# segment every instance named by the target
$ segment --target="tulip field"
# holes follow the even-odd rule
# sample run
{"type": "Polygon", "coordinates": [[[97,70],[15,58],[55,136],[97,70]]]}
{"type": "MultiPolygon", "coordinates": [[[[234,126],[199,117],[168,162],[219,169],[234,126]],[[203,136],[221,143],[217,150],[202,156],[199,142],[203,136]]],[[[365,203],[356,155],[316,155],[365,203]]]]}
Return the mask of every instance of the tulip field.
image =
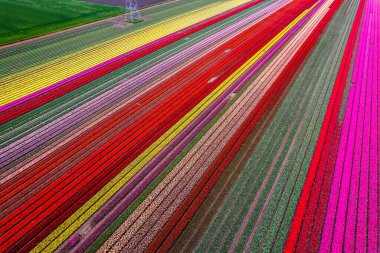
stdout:
{"type": "Polygon", "coordinates": [[[0,252],[320,252],[380,252],[380,115],[380,0],[181,0],[156,3],[141,10],[142,22],[122,26],[117,10],[113,17],[83,25],[37,35],[26,40],[0,46],[0,252]]]}

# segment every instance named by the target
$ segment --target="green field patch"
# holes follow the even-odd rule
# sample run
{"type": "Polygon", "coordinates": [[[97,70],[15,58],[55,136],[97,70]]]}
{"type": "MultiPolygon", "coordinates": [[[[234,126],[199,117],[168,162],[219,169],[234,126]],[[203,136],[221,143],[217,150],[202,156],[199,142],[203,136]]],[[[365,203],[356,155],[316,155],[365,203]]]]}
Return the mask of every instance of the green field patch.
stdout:
{"type": "Polygon", "coordinates": [[[140,19],[129,19],[124,22],[129,23],[133,23],[133,24],[142,22],[144,20],[140,19]]]}
{"type": "Polygon", "coordinates": [[[4,45],[40,36],[81,25],[106,18],[118,15],[123,13],[123,7],[111,6],[73,0],[0,0],[0,45],[4,45]]]}

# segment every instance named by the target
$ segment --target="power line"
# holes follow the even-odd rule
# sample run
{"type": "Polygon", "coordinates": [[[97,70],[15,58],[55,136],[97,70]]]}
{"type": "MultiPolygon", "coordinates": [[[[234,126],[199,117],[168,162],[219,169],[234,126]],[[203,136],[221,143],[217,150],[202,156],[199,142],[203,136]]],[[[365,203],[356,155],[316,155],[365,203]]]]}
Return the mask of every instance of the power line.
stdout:
{"type": "Polygon", "coordinates": [[[137,20],[141,19],[141,18],[137,2],[137,0],[126,0],[125,5],[125,14],[124,21],[129,22],[134,22],[137,20]]]}

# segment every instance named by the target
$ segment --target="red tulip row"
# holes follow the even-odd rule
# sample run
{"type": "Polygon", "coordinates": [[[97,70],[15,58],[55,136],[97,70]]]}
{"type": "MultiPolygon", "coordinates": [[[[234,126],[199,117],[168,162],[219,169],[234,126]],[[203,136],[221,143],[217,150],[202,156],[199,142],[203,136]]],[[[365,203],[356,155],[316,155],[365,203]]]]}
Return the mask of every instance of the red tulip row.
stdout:
{"type": "Polygon", "coordinates": [[[264,97],[252,112],[249,117],[240,128],[229,143],[225,147],[222,152],[203,176],[180,207],[178,208],[176,212],[166,224],[150,246],[147,252],[153,252],[157,251],[164,252],[169,249],[176,239],[193,216],[214,185],[237,152],[262,115],[270,105],[278,100],[286,86],[307,57],[308,54],[339,7],[342,1],[337,1],[331,7],[329,12],[320,22],[316,28],[289,63],[282,72],[271,87],[266,93],[264,97]]]}

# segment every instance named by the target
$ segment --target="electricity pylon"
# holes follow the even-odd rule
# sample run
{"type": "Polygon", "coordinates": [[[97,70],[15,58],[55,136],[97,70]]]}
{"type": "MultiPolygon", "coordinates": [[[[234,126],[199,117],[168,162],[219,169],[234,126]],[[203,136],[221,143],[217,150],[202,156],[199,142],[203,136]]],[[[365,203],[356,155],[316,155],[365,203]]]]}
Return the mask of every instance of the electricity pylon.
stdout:
{"type": "Polygon", "coordinates": [[[133,22],[141,18],[140,13],[138,7],[137,0],[126,0],[125,5],[125,16],[124,21],[129,21],[133,22]]]}

